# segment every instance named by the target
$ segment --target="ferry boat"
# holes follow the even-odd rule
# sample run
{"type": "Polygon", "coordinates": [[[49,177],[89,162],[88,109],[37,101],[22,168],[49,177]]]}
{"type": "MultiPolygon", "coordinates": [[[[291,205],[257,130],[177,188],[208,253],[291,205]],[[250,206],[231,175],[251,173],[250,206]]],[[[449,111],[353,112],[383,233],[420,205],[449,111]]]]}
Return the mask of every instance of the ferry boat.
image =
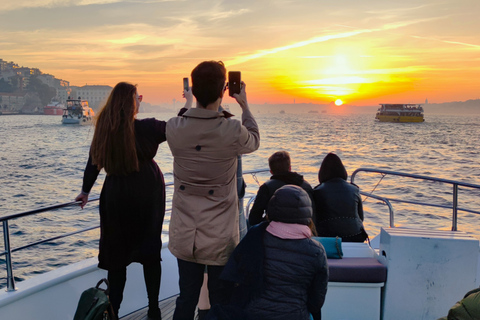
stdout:
{"type": "Polygon", "coordinates": [[[376,114],[375,119],[381,122],[424,122],[424,112],[423,107],[419,104],[380,104],[381,107],[378,110],[376,114]]]}
{"type": "Polygon", "coordinates": [[[65,107],[65,105],[56,100],[53,100],[43,108],[43,111],[44,115],[62,115],[65,107]]]}
{"type": "Polygon", "coordinates": [[[93,121],[94,111],[90,108],[87,100],[84,100],[79,97],[78,99],[72,99],[69,97],[66,102],[66,108],[63,109],[62,124],[77,124],[84,125],[89,124],[93,121]]]}
{"type": "MultiPolygon", "coordinates": [[[[417,191],[419,187],[418,181],[426,181],[427,191],[445,193],[445,188],[431,188],[431,183],[452,187],[448,203],[442,204],[413,201],[408,196],[410,189],[392,199],[389,195],[361,191],[362,195],[377,200],[379,205],[385,203],[386,223],[368,243],[342,243],[343,259],[328,259],[330,276],[325,303],[322,309],[322,318],[329,320],[395,320],[399,319],[432,320],[446,316],[450,308],[470,290],[480,286],[480,247],[477,239],[466,233],[457,230],[458,212],[480,215],[480,209],[475,210],[459,207],[460,188],[470,191],[480,190],[480,185],[457,181],[373,168],[359,168],[349,178],[362,188],[363,175],[372,175],[374,181],[387,175],[393,179],[411,179],[417,191]],[[395,225],[395,213],[392,202],[419,206],[419,214],[427,206],[452,210],[451,230],[399,227],[395,225]]],[[[107,275],[106,271],[97,268],[98,258],[91,258],[15,283],[12,252],[23,250],[35,250],[35,245],[59,240],[75,234],[86,232],[99,227],[94,226],[34,242],[15,248],[10,248],[10,239],[9,222],[15,218],[15,225],[19,224],[19,219],[63,208],[78,206],[80,202],[71,202],[0,217],[4,232],[4,252],[0,252],[7,275],[7,289],[0,292],[0,314],[2,319],[23,319],[54,320],[72,319],[81,293],[107,275]]],[[[142,265],[133,262],[127,269],[127,280],[119,316],[123,320],[145,319],[148,308],[142,265]]],[[[177,264],[176,259],[168,249],[168,243],[164,243],[162,250],[162,274],[160,296],[160,306],[163,320],[172,319],[176,298],[179,292],[177,264]]],[[[243,172],[258,178],[269,179],[268,169],[259,169],[243,172]]],[[[247,194],[246,209],[247,214],[255,196],[247,194]]],[[[92,197],[89,202],[99,201],[92,197]]],[[[166,185],[172,189],[173,182],[166,185]]],[[[434,194],[427,199],[436,199],[434,194]]],[[[364,222],[368,225],[368,214],[364,222]]]]}

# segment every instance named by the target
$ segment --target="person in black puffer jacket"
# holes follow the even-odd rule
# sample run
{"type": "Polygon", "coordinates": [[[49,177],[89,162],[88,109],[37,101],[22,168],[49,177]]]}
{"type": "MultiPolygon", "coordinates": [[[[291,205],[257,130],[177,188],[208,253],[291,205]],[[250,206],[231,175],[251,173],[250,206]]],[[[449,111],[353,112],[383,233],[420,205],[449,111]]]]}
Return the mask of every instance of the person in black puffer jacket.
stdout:
{"type": "Polygon", "coordinates": [[[314,188],[315,216],[315,226],[319,236],[328,237],[341,237],[343,242],[364,242],[368,236],[364,229],[363,222],[364,219],[362,201],[360,195],[358,186],[347,182],[347,172],[340,158],[335,153],[330,153],[324,158],[319,171],[319,180],[320,184],[314,188]]]}
{"type": "Polygon", "coordinates": [[[328,271],[327,258],[323,246],[316,241],[311,240],[312,232],[309,226],[313,226],[311,201],[308,195],[302,188],[292,185],[285,185],[277,190],[268,205],[268,221],[259,224],[251,228],[232,254],[223,271],[221,278],[231,284],[233,291],[230,306],[214,306],[206,319],[295,320],[309,320],[311,314],[314,320],[321,320],[321,311],[326,295],[328,280],[328,271]]]}
{"type": "MultiPolygon", "coordinates": [[[[289,153],[286,151],[277,151],[268,158],[271,176],[270,180],[261,185],[258,191],[253,205],[249,215],[248,221],[251,226],[255,225],[265,220],[264,214],[267,210],[268,203],[276,190],[285,185],[290,184],[299,186],[307,192],[313,204],[313,190],[310,184],[304,180],[303,176],[295,172],[291,172],[291,161],[289,153]]],[[[313,209],[315,213],[314,206],[313,209]]]]}

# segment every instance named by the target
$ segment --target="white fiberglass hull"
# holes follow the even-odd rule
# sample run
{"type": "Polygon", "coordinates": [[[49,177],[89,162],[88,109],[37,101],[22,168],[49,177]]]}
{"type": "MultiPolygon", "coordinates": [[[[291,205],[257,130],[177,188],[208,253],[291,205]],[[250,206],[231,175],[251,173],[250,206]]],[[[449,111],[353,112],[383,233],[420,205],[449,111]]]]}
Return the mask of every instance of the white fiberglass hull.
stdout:
{"type": "MultiPolygon", "coordinates": [[[[97,268],[98,258],[91,258],[35,277],[16,284],[16,291],[7,292],[3,290],[0,293],[0,319],[25,319],[48,320],[58,320],[73,319],[80,296],[83,291],[96,285],[99,280],[107,277],[107,271],[97,268]]],[[[134,263],[127,268],[127,281],[124,292],[124,298],[119,313],[120,317],[138,310],[146,306],[148,300],[146,293],[142,264],[134,263]]],[[[162,251],[162,267],[163,271],[161,281],[160,300],[166,299],[179,293],[177,265],[176,260],[164,244],[162,251]]]]}
{"type": "Polygon", "coordinates": [[[64,118],[66,117],[62,118],[62,124],[67,124],[82,125],[86,125],[91,123],[92,122],[91,119],[85,118],[77,119],[79,118],[64,118]]]}

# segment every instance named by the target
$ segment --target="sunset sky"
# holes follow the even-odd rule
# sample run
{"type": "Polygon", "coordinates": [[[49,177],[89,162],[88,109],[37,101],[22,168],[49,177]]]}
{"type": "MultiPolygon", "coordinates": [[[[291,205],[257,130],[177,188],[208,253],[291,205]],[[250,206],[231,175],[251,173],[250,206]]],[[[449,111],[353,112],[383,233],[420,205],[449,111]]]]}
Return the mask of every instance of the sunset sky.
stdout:
{"type": "Polygon", "coordinates": [[[229,70],[242,72],[242,78],[247,84],[247,93],[250,103],[328,103],[340,99],[345,103],[359,106],[383,103],[411,103],[459,101],[480,98],[480,0],[402,0],[341,0],[335,1],[313,0],[250,0],[224,1],[202,0],[187,1],[137,0],[8,0],[0,5],[0,58],[27,67],[34,67],[79,86],[87,84],[114,85],[121,80],[136,83],[145,101],[154,104],[182,100],[182,81],[199,62],[206,60],[223,60],[229,70]]]}

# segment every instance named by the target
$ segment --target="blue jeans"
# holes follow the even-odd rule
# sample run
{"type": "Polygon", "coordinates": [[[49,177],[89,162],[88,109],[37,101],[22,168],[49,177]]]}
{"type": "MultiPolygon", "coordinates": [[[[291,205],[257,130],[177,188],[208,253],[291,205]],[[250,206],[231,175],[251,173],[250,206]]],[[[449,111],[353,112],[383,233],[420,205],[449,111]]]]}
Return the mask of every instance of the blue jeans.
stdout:
{"type": "MultiPolygon", "coordinates": [[[[176,301],[176,308],[173,316],[173,320],[193,320],[196,307],[198,303],[200,292],[203,282],[205,269],[205,265],[178,259],[177,259],[179,274],[179,280],[180,294],[176,301]]],[[[219,279],[220,275],[223,270],[224,266],[206,266],[208,275],[208,285],[210,305],[212,306],[216,304],[227,304],[230,299],[230,289],[224,282],[219,279]]]]}

